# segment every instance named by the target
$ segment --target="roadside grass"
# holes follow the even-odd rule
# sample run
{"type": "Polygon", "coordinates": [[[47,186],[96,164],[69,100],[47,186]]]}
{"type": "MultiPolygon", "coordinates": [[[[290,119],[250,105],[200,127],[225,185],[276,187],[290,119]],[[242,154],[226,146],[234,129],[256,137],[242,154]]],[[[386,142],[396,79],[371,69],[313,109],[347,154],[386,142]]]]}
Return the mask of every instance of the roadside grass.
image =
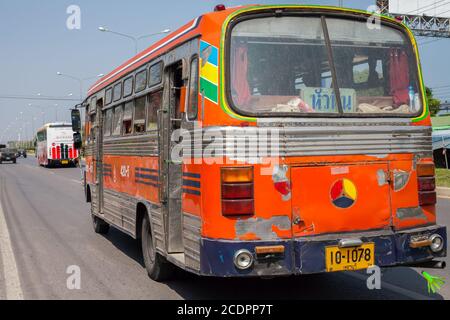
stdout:
{"type": "Polygon", "coordinates": [[[436,169],[436,173],[437,185],[439,187],[445,187],[450,188],[450,170],[444,169],[436,169]]]}

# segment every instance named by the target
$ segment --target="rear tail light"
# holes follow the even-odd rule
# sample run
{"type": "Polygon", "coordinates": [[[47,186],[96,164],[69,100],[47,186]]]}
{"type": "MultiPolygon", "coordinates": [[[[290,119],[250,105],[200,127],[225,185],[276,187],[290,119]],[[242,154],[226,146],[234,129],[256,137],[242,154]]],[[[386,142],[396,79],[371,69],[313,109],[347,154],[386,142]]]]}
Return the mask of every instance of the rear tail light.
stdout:
{"type": "Polygon", "coordinates": [[[437,196],[436,192],[432,191],[434,192],[420,192],[419,195],[419,200],[420,206],[435,205],[437,202],[437,196]]]}
{"type": "Polygon", "coordinates": [[[225,216],[245,216],[254,214],[254,182],[253,167],[246,167],[244,168],[223,168],[221,174],[222,202],[222,214],[225,216]]]}
{"type": "Polygon", "coordinates": [[[419,199],[420,206],[431,206],[436,205],[437,201],[436,185],[435,176],[435,167],[434,163],[423,163],[418,165],[417,169],[418,177],[419,199]]]}
{"type": "Polygon", "coordinates": [[[244,183],[240,184],[222,184],[222,199],[227,199],[231,200],[240,199],[253,199],[254,196],[253,191],[253,183],[244,183]]]}
{"type": "Polygon", "coordinates": [[[222,179],[222,183],[253,183],[253,168],[249,167],[251,168],[223,168],[221,177],[222,179]]]}
{"type": "Polygon", "coordinates": [[[434,177],[435,175],[435,167],[434,163],[421,163],[423,164],[418,164],[417,169],[418,178],[419,177],[434,177]]]}
{"type": "Polygon", "coordinates": [[[436,188],[436,181],[434,177],[421,177],[423,178],[419,178],[419,191],[434,191],[436,188]]]}
{"type": "Polygon", "coordinates": [[[226,216],[252,215],[253,215],[254,211],[254,200],[241,199],[239,200],[224,200],[222,201],[222,205],[223,215],[226,216]]]}

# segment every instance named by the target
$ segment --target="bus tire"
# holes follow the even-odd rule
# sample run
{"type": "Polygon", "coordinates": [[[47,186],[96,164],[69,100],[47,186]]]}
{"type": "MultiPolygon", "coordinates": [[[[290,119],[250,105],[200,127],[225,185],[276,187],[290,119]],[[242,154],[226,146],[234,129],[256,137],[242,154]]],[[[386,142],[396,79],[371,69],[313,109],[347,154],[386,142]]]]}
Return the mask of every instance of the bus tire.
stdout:
{"type": "Polygon", "coordinates": [[[94,215],[92,215],[93,226],[94,228],[95,233],[104,235],[108,233],[110,228],[110,225],[108,224],[103,220],[94,215]]]}
{"type": "Polygon", "coordinates": [[[170,279],[172,275],[173,271],[173,266],[169,263],[157,252],[156,247],[151,234],[150,220],[146,214],[143,219],[141,231],[142,252],[144,260],[145,267],[150,278],[155,281],[160,282],[170,279]]]}

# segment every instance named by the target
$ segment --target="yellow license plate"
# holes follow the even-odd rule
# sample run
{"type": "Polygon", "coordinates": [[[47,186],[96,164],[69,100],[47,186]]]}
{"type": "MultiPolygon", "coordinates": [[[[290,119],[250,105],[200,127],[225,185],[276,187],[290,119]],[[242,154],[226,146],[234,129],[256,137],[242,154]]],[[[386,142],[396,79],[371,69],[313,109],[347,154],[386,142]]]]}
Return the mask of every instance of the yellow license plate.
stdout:
{"type": "Polygon", "coordinates": [[[64,160],[60,162],[64,165],[67,165],[69,162],[66,160],[64,160]]]}
{"type": "Polygon", "coordinates": [[[375,243],[368,243],[361,246],[349,248],[329,247],[326,248],[326,266],[327,272],[350,271],[358,270],[367,269],[375,264],[375,243]]]}

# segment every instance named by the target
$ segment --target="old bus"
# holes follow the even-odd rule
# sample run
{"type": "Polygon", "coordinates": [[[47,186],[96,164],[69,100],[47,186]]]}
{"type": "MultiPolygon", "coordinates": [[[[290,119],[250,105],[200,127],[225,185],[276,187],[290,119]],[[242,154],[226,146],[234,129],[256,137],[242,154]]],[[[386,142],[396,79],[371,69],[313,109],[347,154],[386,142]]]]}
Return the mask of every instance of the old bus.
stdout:
{"type": "Polygon", "coordinates": [[[38,130],[36,137],[37,144],[36,149],[36,155],[39,165],[47,167],[60,166],[67,166],[74,165],[78,162],[79,151],[74,148],[72,124],[68,123],[49,123],[38,130]]]}
{"type": "Polygon", "coordinates": [[[85,109],[86,197],[90,204],[96,233],[106,233],[111,225],[141,242],[146,268],[151,278],[161,280],[169,276],[173,265],[200,275],[226,277],[295,275],[405,265],[442,267],[444,263],[434,260],[446,256],[446,229],[436,224],[435,170],[432,157],[430,121],[416,42],[410,30],[396,19],[380,16],[376,28],[366,12],[332,7],[292,5],[221,7],[192,21],[128,61],[93,85],[83,105],[85,109]]]}

